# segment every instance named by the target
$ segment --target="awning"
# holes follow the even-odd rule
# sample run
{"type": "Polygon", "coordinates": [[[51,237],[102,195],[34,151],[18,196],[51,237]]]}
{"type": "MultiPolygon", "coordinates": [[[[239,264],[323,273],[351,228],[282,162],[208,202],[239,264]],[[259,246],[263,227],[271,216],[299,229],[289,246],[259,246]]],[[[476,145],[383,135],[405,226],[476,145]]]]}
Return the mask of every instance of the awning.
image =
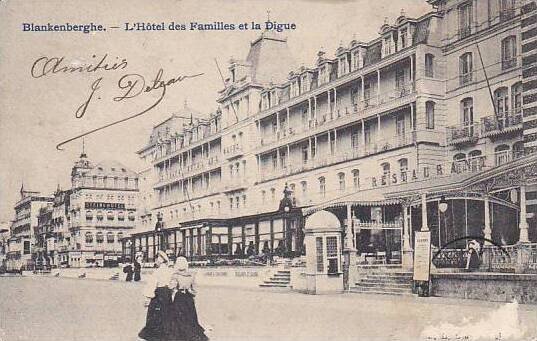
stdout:
{"type": "Polygon", "coordinates": [[[344,207],[348,205],[355,206],[381,206],[394,205],[400,203],[400,199],[394,198],[386,199],[384,195],[385,188],[376,188],[373,189],[361,191],[347,195],[328,201],[324,203],[303,209],[303,214],[306,216],[321,210],[338,207],[344,207]]]}

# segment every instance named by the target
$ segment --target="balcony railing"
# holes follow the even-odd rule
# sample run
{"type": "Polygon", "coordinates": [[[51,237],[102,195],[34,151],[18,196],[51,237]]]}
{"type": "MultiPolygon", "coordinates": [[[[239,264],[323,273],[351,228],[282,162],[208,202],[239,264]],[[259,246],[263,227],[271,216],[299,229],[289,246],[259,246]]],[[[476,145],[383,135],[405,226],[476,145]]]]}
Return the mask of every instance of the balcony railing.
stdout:
{"type": "Polygon", "coordinates": [[[459,34],[459,38],[462,39],[470,35],[471,33],[471,28],[470,26],[467,26],[459,28],[458,32],[459,34]]]}
{"type": "Polygon", "coordinates": [[[463,143],[474,142],[478,139],[480,130],[479,129],[479,123],[475,122],[469,122],[464,124],[455,126],[451,126],[447,128],[447,144],[449,145],[463,143]]]}
{"type": "Polygon", "coordinates": [[[173,168],[171,170],[160,172],[158,184],[157,182],[156,187],[159,187],[195,174],[204,172],[218,166],[219,162],[218,156],[211,156],[213,157],[205,158],[190,165],[185,165],[181,168],[177,167],[173,168]]]}
{"type": "Polygon", "coordinates": [[[471,72],[467,72],[469,73],[464,73],[459,75],[459,82],[461,86],[466,84],[472,82],[473,78],[473,73],[471,72]]]}
{"type": "Polygon", "coordinates": [[[506,70],[515,67],[517,64],[517,59],[515,56],[514,58],[506,59],[502,60],[502,70],[506,70]]]}
{"type": "Polygon", "coordinates": [[[367,156],[373,154],[387,151],[413,144],[415,140],[415,132],[409,133],[380,140],[370,143],[368,143],[364,146],[359,146],[353,149],[351,148],[340,148],[345,151],[336,153],[329,155],[317,155],[313,158],[297,164],[288,165],[279,169],[262,171],[261,176],[262,181],[268,180],[282,176],[287,176],[309,170],[326,166],[333,164],[367,156]]]}
{"type": "Polygon", "coordinates": [[[236,144],[232,145],[223,149],[224,155],[228,158],[234,157],[237,156],[242,155],[243,151],[243,149],[241,145],[239,144],[236,144]]]}
{"type": "Polygon", "coordinates": [[[515,17],[516,13],[514,8],[507,8],[505,9],[501,9],[499,14],[500,20],[501,22],[509,20],[515,17]]]}
{"type": "Polygon", "coordinates": [[[521,110],[517,110],[498,114],[498,118],[494,115],[485,117],[481,119],[482,136],[496,135],[503,132],[511,132],[515,130],[522,129],[522,114],[521,110]]]}
{"type": "Polygon", "coordinates": [[[302,122],[302,124],[287,128],[281,129],[277,132],[273,134],[262,136],[259,141],[259,144],[264,147],[279,143],[286,140],[293,139],[300,139],[322,131],[328,129],[327,125],[337,125],[337,121],[344,121],[349,119],[352,115],[367,116],[378,109],[381,110],[399,106],[406,99],[410,96],[415,93],[415,88],[413,83],[409,82],[401,85],[393,90],[380,93],[377,100],[377,95],[359,101],[355,104],[349,107],[341,107],[323,113],[319,113],[311,120],[302,122]]]}

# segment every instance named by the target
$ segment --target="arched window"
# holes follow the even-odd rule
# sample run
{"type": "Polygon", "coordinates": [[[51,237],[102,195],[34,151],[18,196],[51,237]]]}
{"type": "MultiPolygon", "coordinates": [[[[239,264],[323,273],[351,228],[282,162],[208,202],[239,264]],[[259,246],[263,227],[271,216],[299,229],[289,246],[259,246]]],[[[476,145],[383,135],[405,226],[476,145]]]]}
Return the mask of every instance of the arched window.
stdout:
{"type": "Polygon", "coordinates": [[[360,172],[358,169],[354,169],[353,171],[352,169],[353,182],[353,186],[355,190],[358,190],[360,186],[360,172]]]}
{"type": "Polygon", "coordinates": [[[103,214],[103,212],[101,211],[97,211],[97,212],[96,216],[98,221],[102,221],[104,217],[103,214]]]}
{"type": "Polygon", "coordinates": [[[466,170],[466,155],[463,153],[457,153],[459,154],[455,154],[453,158],[454,162],[453,163],[453,167],[455,172],[458,173],[462,172],[466,170]]]}
{"type": "Polygon", "coordinates": [[[425,76],[431,78],[435,77],[434,76],[434,55],[428,53],[426,54],[425,55],[425,76]]]}
{"type": "Polygon", "coordinates": [[[474,135],[474,127],[473,104],[473,98],[466,98],[461,101],[461,122],[463,129],[461,132],[464,135],[460,137],[470,137],[474,135]]]}
{"type": "Polygon", "coordinates": [[[118,232],[117,235],[117,241],[120,242],[121,242],[121,239],[123,239],[123,232],[118,232]]]}
{"type": "Polygon", "coordinates": [[[103,232],[98,232],[96,235],[96,239],[97,243],[103,243],[104,239],[104,235],[103,232]]]}
{"type": "Polygon", "coordinates": [[[516,36],[510,36],[503,39],[501,43],[501,51],[502,69],[505,70],[516,66],[517,57],[516,36]]]}
{"type": "Polygon", "coordinates": [[[484,164],[484,159],[481,155],[483,154],[480,150],[472,150],[468,155],[468,159],[470,168],[472,172],[476,172],[481,170],[483,168],[484,164]]]}
{"type": "Polygon", "coordinates": [[[110,243],[114,243],[115,240],[114,235],[112,232],[108,232],[107,235],[107,242],[110,243]]]}
{"type": "Polygon", "coordinates": [[[510,161],[510,155],[509,150],[510,152],[510,148],[507,144],[503,144],[498,146],[495,148],[495,165],[498,166],[506,163],[510,161]]]}
{"type": "Polygon", "coordinates": [[[326,182],[325,177],[319,177],[318,182],[319,180],[319,192],[322,198],[323,197],[326,195],[326,182]]]}
{"type": "Polygon", "coordinates": [[[118,220],[120,221],[124,221],[125,217],[125,215],[124,211],[119,211],[118,214],[118,220]]]}
{"type": "Polygon", "coordinates": [[[496,89],[494,92],[494,104],[496,108],[496,113],[503,118],[505,116],[506,116],[509,110],[509,102],[508,91],[507,87],[503,87],[496,89]]]}
{"type": "Polygon", "coordinates": [[[261,202],[264,204],[266,200],[266,192],[267,191],[263,190],[261,192],[261,202]]]}
{"type": "Polygon", "coordinates": [[[128,217],[129,221],[134,221],[135,219],[135,213],[132,211],[131,210],[128,214],[128,217]]]}
{"type": "Polygon", "coordinates": [[[93,212],[91,210],[87,210],[86,213],[86,220],[91,221],[93,218],[93,212]]]}
{"type": "Polygon", "coordinates": [[[303,198],[305,198],[307,194],[307,182],[305,181],[301,181],[301,193],[303,198]]]}
{"type": "Polygon", "coordinates": [[[408,170],[408,160],[407,158],[403,158],[398,160],[400,171],[402,173],[406,173],[408,170]]]}
{"type": "Polygon", "coordinates": [[[339,190],[343,192],[344,191],[345,191],[346,184],[345,183],[345,173],[341,172],[339,173],[338,174],[339,190]]]}
{"type": "Polygon", "coordinates": [[[523,141],[519,141],[515,143],[514,143],[512,148],[513,150],[513,158],[515,158],[516,159],[521,157],[524,156],[524,143],[523,141]]]}
{"type": "Polygon", "coordinates": [[[459,57],[459,73],[460,85],[463,85],[472,81],[473,63],[473,57],[471,52],[466,52],[468,53],[465,53],[459,57]]]}
{"type": "Polygon", "coordinates": [[[112,211],[108,211],[107,214],[107,220],[114,220],[114,212],[112,211]]]}
{"type": "Polygon", "coordinates": [[[513,114],[517,116],[521,115],[522,111],[522,82],[517,82],[512,86],[511,91],[511,100],[512,104],[513,114]]]}
{"type": "Polygon", "coordinates": [[[387,162],[381,164],[382,177],[381,180],[382,185],[386,185],[389,181],[390,177],[390,173],[391,169],[390,164],[387,162]]]}
{"type": "Polygon", "coordinates": [[[434,129],[435,125],[435,102],[431,101],[427,101],[426,104],[426,129],[434,129]]]}
{"type": "Polygon", "coordinates": [[[85,235],[85,242],[88,244],[93,243],[93,234],[90,232],[86,232],[85,235]]]}

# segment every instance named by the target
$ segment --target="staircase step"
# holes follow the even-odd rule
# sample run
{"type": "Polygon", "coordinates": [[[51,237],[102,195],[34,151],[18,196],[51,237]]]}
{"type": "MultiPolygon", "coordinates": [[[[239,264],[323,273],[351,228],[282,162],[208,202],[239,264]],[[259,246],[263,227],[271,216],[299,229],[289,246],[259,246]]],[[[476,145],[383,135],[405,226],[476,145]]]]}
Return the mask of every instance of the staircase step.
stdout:
{"type": "Polygon", "coordinates": [[[375,282],[373,281],[369,282],[359,281],[361,282],[356,282],[356,286],[367,287],[389,288],[396,288],[407,289],[411,290],[412,288],[412,283],[387,283],[375,282]]]}
{"type": "Polygon", "coordinates": [[[412,291],[408,292],[406,291],[402,292],[386,291],[381,290],[383,289],[369,290],[364,290],[361,288],[354,287],[349,289],[349,291],[353,293],[366,294],[390,295],[401,296],[413,296],[412,291]]]}
{"type": "Polygon", "coordinates": [[[272,287],[285,288],[289,287],[289,285],[283,284],[272,284],[272,283],[270,284],[265,283],[258,285],[261,287],[272,287]]]}
{"type": "Polygon", "coordinates": [[[265,280],[264,283],[267,284],[288,284],[291,282],[289,281],[285,281],[269,280],[265,280]]]}

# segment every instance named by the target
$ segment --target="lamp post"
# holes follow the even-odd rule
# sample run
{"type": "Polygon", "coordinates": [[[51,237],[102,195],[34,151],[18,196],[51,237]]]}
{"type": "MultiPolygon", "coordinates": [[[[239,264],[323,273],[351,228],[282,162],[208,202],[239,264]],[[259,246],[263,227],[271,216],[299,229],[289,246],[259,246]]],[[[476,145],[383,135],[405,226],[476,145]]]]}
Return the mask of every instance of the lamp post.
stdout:
{"type": "Polygon", "coordinates": [[[163,234],[164,232],[163,230],[164,224],[162,221],[162,214],[160,211],[157,215],[157,221],[155,227],[155,233],[156,241],[158,246],[158,250],[160,250],[165,251],[166,247],[165,249],[163,234]]]}
{"type": "MultiPolygon", "coordinates": [[[[442,195],[438,204],[438,209],[440,213],[441,217],[440,221],[443,222],[444,228],[445,229],[447,228],[445,211],[446,212],[448,208],[448,203],[445,197],[445,196],[442,195]]],[[[442,247],[441,242],[441,228],[442,226],[440,224],[439,229],[439,238],[438,247],[440,248],[442,247]]]]}
{"type": "Polygon", "coordinates": [[[291,196],[292,191],[291,191],[286,182],[285,187],[283,192],[284,196],[280,201],[279,210],[283,212],[284,241],[284,253],[286,256],[290,256],[292,247],[292,234],[290,230],[289,218],[289,214],[293,206],[293,202],[291,196]]]}

